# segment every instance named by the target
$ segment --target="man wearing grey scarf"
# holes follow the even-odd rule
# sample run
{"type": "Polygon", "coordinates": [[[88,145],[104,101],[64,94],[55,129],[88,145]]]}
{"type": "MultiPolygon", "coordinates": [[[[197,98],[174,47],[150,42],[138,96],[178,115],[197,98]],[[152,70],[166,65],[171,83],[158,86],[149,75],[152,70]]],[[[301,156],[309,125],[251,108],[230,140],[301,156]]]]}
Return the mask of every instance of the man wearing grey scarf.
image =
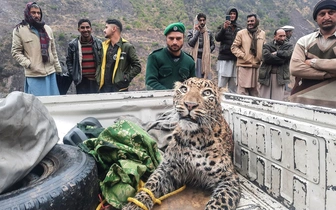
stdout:
{"type": "Polygon", "coordinates": [[[262,48],[265,41],[265,32],[258,28],[259,24],[259,21],[256,14],[251,14],[247,16],[247,28],[239,31],[236,36],[231,48],[232,53],[237,57],[237,92],[238,94],[254,96],[259,96],[257,87],[258,77],[258,69],[261,63],[262,55],[262,48]]]}

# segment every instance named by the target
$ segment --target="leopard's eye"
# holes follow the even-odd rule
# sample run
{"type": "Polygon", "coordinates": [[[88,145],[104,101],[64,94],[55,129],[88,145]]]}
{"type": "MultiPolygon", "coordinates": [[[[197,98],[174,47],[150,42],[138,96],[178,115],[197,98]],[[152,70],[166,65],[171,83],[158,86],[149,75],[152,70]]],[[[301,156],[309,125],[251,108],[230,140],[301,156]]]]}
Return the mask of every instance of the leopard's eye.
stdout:
{"type": "Polygon", "coordinates": [[[183,86],[180,87],[180,91],[183,93],[186,93],[188,89],[187,88],[187,87],[183,85],[183,86]]]}
{"type": "Polygon", "coordinates": [[[204,95],[202,96],[209,96],[213,94],[211,90],[207,89],[208,90],[204,90],[202,94],[204,95]]]}

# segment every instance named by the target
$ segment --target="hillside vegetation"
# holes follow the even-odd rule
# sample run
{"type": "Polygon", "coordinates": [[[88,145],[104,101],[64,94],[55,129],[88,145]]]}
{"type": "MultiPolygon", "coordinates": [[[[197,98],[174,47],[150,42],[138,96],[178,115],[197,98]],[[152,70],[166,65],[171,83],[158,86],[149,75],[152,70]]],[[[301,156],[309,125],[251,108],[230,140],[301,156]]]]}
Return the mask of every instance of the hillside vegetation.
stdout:
{"type": "MultiPolygon", "coordinates": [[[[81,18],[89,18],[92,22],[93,34],[103,39],[103,31],[106,18],[115,18],[121,20],[124,26],[123,37],[135,45],[138,54],[141,60],[142,66],[142,73],[136,77],[131,86],[131,90],[144,90],[144,79],[146,63],[146,59],[150,52],[154,50],[165,46],[165,38],[163,35],[164,28],[170,23],[180,21],[186,25],[187,29],[191,29],[195,15],[200,12],[207,14],[208,27],[214,32],[218,25],[222,24],[226,11],[229,6],[234,6],[238,8],[239,12],[239,23],[245,27],[246,15],[250,13],[256,13],[260,19],[260,27],[265,30],[268,39],[272,39],[274,29],[284,25],[293,25],[296,29],[293,36],[293,43],[300,37],[314,30],[316,26],[312,18],[312,9],[316,1],[310,0],[286,0],[282,1],[268,0],[228,0],[224,1],[212,0],[144,0],[140,1],[136,0],[93,0],[89,1],[75,0],[45,0],[38,2],[43,10],[43,18],[46,23],[52,27],[56,40],[58,54],[61,61],[65,60],[67,45],[69,41],[78,35],[77,26],[77,21],[81,18]]],[[[10,51],[11,46],[12,32],[14,26],[22,20],[24,7],[27,2],[22,0],[17,1],[7,0],[2,0],[2,7],[0,7],[0,20],[3,24],[3,30],[0,31],[0,97],[5,95],[14,90],[23,90],[24,75],[23,68],[12,59],[10,51]]],[[[212,59],[213,67],[216,61],[217,50],[212,55],[212,59]]],[[[183,50],[190,51],[186,44],[183,50]]]]}

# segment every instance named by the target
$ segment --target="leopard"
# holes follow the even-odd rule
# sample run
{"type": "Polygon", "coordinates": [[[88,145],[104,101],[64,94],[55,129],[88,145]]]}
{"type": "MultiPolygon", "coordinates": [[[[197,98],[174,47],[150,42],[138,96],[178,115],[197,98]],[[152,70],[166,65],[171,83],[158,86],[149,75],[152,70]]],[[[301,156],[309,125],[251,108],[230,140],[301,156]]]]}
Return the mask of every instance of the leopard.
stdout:
{"type": "MultiPolygon", "coordinates": [[[[232,132],[224,117],[221,102],[221,98],[223,94],[223,90],[216,85],[213,81],[201,78],[194,77],[182,82],[176,82],[174,87],[173,100],[173,106],[178,118],[178,122],[172,134],[172,138],[169,143],[165,151],[162,161],[157,168],[149,177],[144,187],[148,189],[158,198],[171,192],[185,185],[210,191],[212,193],[210,198],[205,207],[205,210],[232,210],[236,209],[240,199],[241,191],[238,174],[235,170],[232,159],[233,147],[233,141],[232,132]]],[[[154,203],[148,192],[140,191],[134,197],[149,209],[153,209],[154,203]]],[[[132,202],[129,202],[121,209],[126,210],[141,210],[141,208],[132,202]]]]}

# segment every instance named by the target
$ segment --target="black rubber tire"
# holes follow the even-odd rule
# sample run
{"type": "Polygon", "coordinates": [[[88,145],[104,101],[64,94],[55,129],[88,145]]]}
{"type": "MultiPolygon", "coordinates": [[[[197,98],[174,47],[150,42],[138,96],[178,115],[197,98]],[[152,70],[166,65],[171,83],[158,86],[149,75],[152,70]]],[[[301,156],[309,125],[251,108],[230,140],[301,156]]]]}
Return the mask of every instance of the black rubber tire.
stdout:
{"type": "MultiPolygon", "coordinates": [[[[98,203],[98,195],[99,191],[97,169],[95,161],[92,157],[82,152],[79,148],[67,145],[63,145],[57,144],[33,170],[27,177],[38,177],[34,182],[34,178],[25,178],[30,180],[28,185],[12,191],[10,191],[0,195],[0,210],[35,210],[39,209],[50,210],[91,210],[96,209],[98,203]]],[[[24,185],[25,181],[21,181],[20,184],[24,185]]]]}

